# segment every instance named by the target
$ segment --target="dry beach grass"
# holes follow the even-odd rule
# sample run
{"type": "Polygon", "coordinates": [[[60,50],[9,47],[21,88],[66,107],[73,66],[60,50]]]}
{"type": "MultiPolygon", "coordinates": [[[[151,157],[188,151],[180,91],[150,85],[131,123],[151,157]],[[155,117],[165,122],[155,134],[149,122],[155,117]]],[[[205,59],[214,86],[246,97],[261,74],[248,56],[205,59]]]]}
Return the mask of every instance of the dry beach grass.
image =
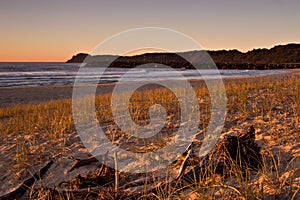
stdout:
{"type": "MultiPolygon", "coordinates": [[[[250,78],[230,79],[224,80],[227,97],[227,114],[225,124],[222,133],[242,132],[252,125],[256,128],[256,141],[262,147],[263,167],[256,172],[248,170],[246,177],[239,167],[234,167],[230,176],[226,177],[212,174],[206,179],[200,182],[196,182],[188,187],[183,189],[171,188],[144,195],[148,198],[157,199],[224,199],[228,198],[247,199],[300,199],[300,88],[300,74],[297,69],[291,73],[279,75],[250,78]]],[[[7,106],[0,108],[0,192],[0,196],[10,191],[51,159],[56,158],[59,162],[53,168],[46,178],[39,181],[29,190],[34,198],[48,199],[47,191],[40,188],[50,188],[58,184],[58,177],[65,180],[72,179],[79,173],[87,173],[88,170],[97,169],[97,165],[86,167],[72,173],[69,172],[75,157],[85,157],[89,154],[80,141],[73,122],[70,96],[72,91],[71,87],[56,87],[57,91],[52,88],[30,89],[15,89],[14,94],[8,90],[0,90],[1,94],[12,94],[11,102],[4,101],[3,95],[0,100],[7,106]],[[23,97],[23,105],[12,105],[19,96],[23,97]],[[35,95],[41,95],[41,100],[28,105],[28,101],[35,99],[35,95]],[[60,92],[62,94],[59,100],[53,100],[53,96],[60,92]],[[30,94],[27,90],[33,91],[30,94]]],[[[149,90],[144,90],[135,93],[131,99],[132,117],[137,123],[144,123],[149,117],[147,111],[152,102],[160,102],[169,112],[169,122],[166,131],[171,133],[178,125],[179,120],[176,116],[178,104],[174,95],[164,88],[153,88],[149,90]]],[[[110,137],[116,142],[124,140],[129,141],[131,136],[116,129],[109,106],[111,97],[110,93],[104,92],[96,97],[96,107],[100,114],[97,115],[99,122],[110,137]]],[[[210,98],[207,90],[201,82],[193,81],[192,85],[198,98],[201,113],[199,129],[205,128],[210,119],[210,98]]],[[[147,147],[155,150],[166,143],[162,143],[147,147]]],[[[72,194],[68,197],[72,199],[72,194]]]]}

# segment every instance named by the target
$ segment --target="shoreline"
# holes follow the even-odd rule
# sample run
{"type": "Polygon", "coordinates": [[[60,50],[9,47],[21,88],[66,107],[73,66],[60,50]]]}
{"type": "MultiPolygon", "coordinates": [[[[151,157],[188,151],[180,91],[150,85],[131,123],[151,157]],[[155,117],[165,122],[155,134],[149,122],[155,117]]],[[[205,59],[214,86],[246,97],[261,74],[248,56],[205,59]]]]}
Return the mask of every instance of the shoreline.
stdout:
{"type": "MultiPolygon", "coordinates": [[[[73,91],[73,85],[57,85],[53,86],[37,86],[29,87],[7,88],[0,88],[0,108],[11,106],[31,104],[36,104],[43,103],[55,100],[71,99],[73,91]]],[[[274,74],[258,76],[244,77],[223,77],[222,79],[225,85],[227,81],[243,80],[263,79],[265,78],[272,79],[281,78],[292,75],[300,75],[300,70],[294,69],[296,70],[290,70],[289,72],[280,74],[274,74]]],[[[113,83],[106,83],[98,84],[96,95],[100,95],[104,94],[111,93],[113,89],[117,82],[113,83]]],[[[188,80],[193,87],[203,86],[203,80],[191,79],[193,80],[188,80]]],[[[147,87],[144,89],[154,89],[158,86],[151,86],[151,88],[147,87]]]]}

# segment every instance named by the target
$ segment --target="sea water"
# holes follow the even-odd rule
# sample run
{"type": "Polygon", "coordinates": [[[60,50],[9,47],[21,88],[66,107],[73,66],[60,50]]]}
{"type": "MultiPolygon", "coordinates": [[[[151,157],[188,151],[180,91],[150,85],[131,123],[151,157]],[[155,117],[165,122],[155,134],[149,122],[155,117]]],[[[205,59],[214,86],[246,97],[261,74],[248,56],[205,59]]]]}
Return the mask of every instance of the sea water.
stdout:
{"type": "Polygon", "coordinates": [[[285,73],[290,70],[201,70],[200,74],[196,69],[176,69],[170,70],[167,68],[137,68],[133,69],[117,68],[107,68],[103,73],[103,70],[96,70],[96,68],[90,68],[90,70],[79,70],[81,65],[74,63],[60,63],[56,62],[49,63],[45,62],[25,63],[6,63],[2,62],[0,65],[0,87],[21,87],[42,86],[65,85],[70,85],[74,84],[75,79],[79,77],[82,80],[87,83],[93,83],[97,82],[99,83],[116,82],[126,75],[125,81],[138,81],[161,80],[197,79],[210,78],[215,78],[246,77],[285,73]]]}

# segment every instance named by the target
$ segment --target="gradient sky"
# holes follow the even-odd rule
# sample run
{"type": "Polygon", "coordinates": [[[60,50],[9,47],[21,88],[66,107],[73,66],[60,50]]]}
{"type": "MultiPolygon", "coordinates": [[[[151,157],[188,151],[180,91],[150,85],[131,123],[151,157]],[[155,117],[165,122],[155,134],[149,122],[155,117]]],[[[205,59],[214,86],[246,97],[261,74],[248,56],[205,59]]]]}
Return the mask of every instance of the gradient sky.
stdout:
{"type": "Polygon", "coordinates": [[[300,43],[300,0],[294,0],[254,0],[250,1],[242,0],[181,1],[177,0],[160,1],[156,0],[149,1],[133,0],[113,1],[89,0],[84,1],[72,0],[53,0],[49,1],[33,0],[2,0],[0,4],[0,23],[1,27],[0,38],[0,61],[64,61],[79,52],[89,52],[102,41],[115,34],[133,28],[154,26],[173,29],[186,34],[198,41],[204,49],[238,49],[242,51],[265,47],[269,48],[277,44],[300,43]]]}

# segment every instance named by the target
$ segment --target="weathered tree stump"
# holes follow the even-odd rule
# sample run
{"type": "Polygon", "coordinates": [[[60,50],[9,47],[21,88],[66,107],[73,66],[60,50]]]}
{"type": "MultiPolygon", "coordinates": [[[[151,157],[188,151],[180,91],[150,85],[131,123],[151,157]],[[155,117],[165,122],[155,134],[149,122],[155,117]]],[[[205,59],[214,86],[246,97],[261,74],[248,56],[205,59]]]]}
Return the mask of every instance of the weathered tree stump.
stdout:
{"type": "Polygon", "coordinates": [[[239,167],[244,173],[248,169],[252,170],[256,170],[261,167],[262,159],[260,152],[260,148],[255,141],[255,130],[252,125],[248,130],[248,131],[239,135],[229,135],[224,137],[224,139],[219,142],[214,149],[210,153],[210,159],[217,168],[216,173],[225,173],[229,171],[234,167],[239,167]]]}

